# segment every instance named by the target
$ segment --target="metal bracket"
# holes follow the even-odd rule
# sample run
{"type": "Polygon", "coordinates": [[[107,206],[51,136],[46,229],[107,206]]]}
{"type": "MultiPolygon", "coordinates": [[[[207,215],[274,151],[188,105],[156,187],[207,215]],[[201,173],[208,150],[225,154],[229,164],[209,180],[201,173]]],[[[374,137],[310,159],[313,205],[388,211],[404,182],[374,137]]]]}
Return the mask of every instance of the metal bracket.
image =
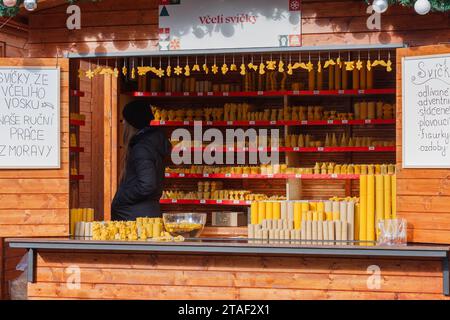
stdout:
{"type": "Polygon", "coordinates": [[[28,251],[27,256],[28,254],[28,264],[27,275],[27,279],[29,283],[35,283],[35,267],[36,253],[35,249],[30,248],[28,251]]]}
{"type": "Polygon", "coordinates": [[[447,253],[447,256],[442,259],[442,263],[443,281],[443,294],[446,296],[450,296],[450,282],[449,263],[449,258],[447,253]]]}

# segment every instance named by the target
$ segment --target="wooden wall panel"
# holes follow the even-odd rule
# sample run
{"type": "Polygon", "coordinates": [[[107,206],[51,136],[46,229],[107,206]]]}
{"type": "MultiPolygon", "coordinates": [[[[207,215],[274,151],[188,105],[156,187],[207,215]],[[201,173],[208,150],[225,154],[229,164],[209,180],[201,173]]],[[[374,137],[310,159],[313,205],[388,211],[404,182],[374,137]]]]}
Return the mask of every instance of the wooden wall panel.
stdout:
{"type": "MultiPolygon", "coordinates": [[[[29,23],[32,30],[29,39],[29,55],[34,56],[54,56],[58,52],[68,51],[72,52],[83,53],[126,51],[143,52],[156,49],[158,24],[157,17],[157,7],[159,1],[136,0],[131,7],[128,0],[105,0],[99,3],[81,3],[83,15],[81,30],[71,31],[65,27],[66,15],[64,5],[31,14],[29,23]]],[[[444,14],[432,13],[422,16],[417,15],[413,9],[393,5],[382,17],[381,30],[367,30],[366,23],[368,15],[366,11],[367,5],[359,0],[328,1],[318,0],[303,0],[302,10],[303,45],[308,46],[318,45],[396,43],[406,43],[413,45],[433,44],[448,41],[448,33],[450,29],[449,16],[444,14]]]]}
{"type": "Polygon", "coordinates": [[[17,22],[14,19],[8,20],[6,18],[0,17],[0,25],[2,25],[0,32],[0,57],[23,57],[27,56],[28,52],[27,48],[28,38],[28,33],[27,26],[17,22]]]}
{"type": "Polygon", "coordinates": [[[0,237],[43,236],[64,236],[68,234],[69,183],[68,160],[69,156],[68,131],[68,118],[69,114],[68,101],[68,61],[64,59],[31,59],[14,58],[10,59],[0,59],[0,65],[8,66],[54,66],[58,65],[61,69],[61,152],[62,165],[60,170],[0,170],[0,237]]]}
{"type": "MultiPolygon", "coordinates": [[[[402,169],[402,129],[402,81],[401,72],[397,72],[397,178],[398,198],[397,203],[399,216],[407,219],[410,232],[409,231],[408,237],[410,241],[419,242],[450,243],[450,170],[436,169],[402,169]]],[[[431,55],[435,54],[450,53],[450,44],[437,46],[428,46],[413,48],[399,49],[397,52],[397,70],[401,70],[401,57],[410,56],[431,55]]]]}
{"type": "Polygon", "coordinates": [[[443,281],[440,261],[393,259],[373,259],[282,257],[259,256],[179,255],[111,254],[47,252],[41,252],[37,259],[37,283],[29,285],[29,299],[56,298],[83,299],[266,299],[447,299],[442,294],[443,281]],[[81,269],[81,288],[77,290],[67,290],[65,269],[70,265],[78,265],[81,269]],[[368,289],[367,284],[368,277],[367,268],[373,264],[381,268],[380,289],[368,289]]]}

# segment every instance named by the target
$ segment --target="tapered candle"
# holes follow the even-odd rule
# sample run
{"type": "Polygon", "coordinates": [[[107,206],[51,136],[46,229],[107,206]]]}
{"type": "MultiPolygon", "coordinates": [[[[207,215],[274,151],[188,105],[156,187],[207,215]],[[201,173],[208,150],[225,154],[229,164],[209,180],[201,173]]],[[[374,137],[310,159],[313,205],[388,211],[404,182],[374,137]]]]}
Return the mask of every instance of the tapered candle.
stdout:
{"type": "MultiPolygon", "coordinates": [[[[342,222],[340,221],[334,221],[335,225],[335,239],[339,241],[339,240],[343,240],[342,237],[342,222]]],[[[339,242],[338,244],[340,244],[339,242]]]]}
{"type": "Polygon", "coordinates": [[[359,234],[360,230],[360,204],[358,203],[355,204],[354,219],[354,240],[359,240],[360,238],[359,234]]]}
{"type": "Polygon", "coordinates": [[[359,222],[359,238],[362,242],[367,240],[367,179],[368,181],[367,175],[361,175],[360,178],[360,191],[359,222]]]}
{"type": "Polygon", "coordinates": [[[309,210],[309,203],[307,202],[301,202],[301,211],[304,212],[310,211],[309,210]]]}
{"type": "Polygon", "coordinates": [[[342,86],[341,86],[343,90],[347,90],[348,88],[348,73],[345,68],[344,66],[342,69],[342,86]]]}
{"type": "MultiPolygon", "coordinates": [[[[312,239],[314,240],[318,240],[318,221],[312,221],[312,239]]],[[[317,244],[317,241],[316,241],[314,242],[313,243],[313,244],[317,244]]]]}
{"type": "Polygon", "coordinates": [[[317,240],[323,240],[323,221],[317,221],[317,240]]]}
{"type": "Polygon", "coordinates": [[[289,201],[287,204],[287,216],[289,221],[294,221],[294,204],[297,203],[293,201],[289,201]]]}
{"type": "Polygon", "coordinates": [[[392,211],[391,213],[392,219],[396,219],[397,217],[397,213],[396,202],[397,198],[396,181],[396,177],[397,176],[393,175],[391,177],[391,184],[392,202],[392,211]]]}
{"type": "Polygon", "coordinates": [[[374,241],[375,239],[375,179],[374,175],[371,174],[367,176],[367,240],[370,241],[374,241]]]}
{"type": "Polygon", "coordinates": [[[340,219],[340,205],[338,201],[333,201],[333,208],[332,210],[333,214],[333,218],[331,218],[335,221],[340,219]]]}
{"type": "Polygon", "coordinates": [[[294,229],[299,230],[297,229],[301,229],[302,221],[301,203],[299,202],[295,202],[294,205],[294,229]]]}
{"type": "Polygon", "coordinates": [[[323,90],[323,73],[324,73],[322,69],[322,72],[317,72],[317,90],[323,90]]]}
{"type": "Polygon", "coordinates": [[[324,220],[324,202],[319,202],[318,201],[317,206],[318,217],[320,221],[324,220]]]}
{"type": "Polygon", "coordinates": [[[312,219],[313,221],[317,221],[319,220],[318,217],[318,212],[316,211],[312,211],[312,219]]]}
{"type": "Polygon", "coordinates": [[[352,72],[353,91],[354,90],[358,90],[359,88],[360,82],[359,78],[359,74],[360,74],[358,69],[356,67],[352,72]]]}
{"type": "Polygon", "coordinates": [[[382,175],[377,175],[375,176],[376,192],[376,209],[375,207],[376,213],[376,217],[375,224],[377,232],[377,239],[378,237],[378,221],[383,220],[384,218],[384,180],[382,175]]]}
{"type": "Polygon", "coordinates": [[[326,220],[331,220],[332,218],[332,210],[333,212],[332,206],[332,202],[330,201],[325,201],[324,203],[324,207],[326,218],[326,220]]]}
{"type": "MultiPolygon", "coordinates": [[[[304,219],[301,223],[301,240],[306,240],[307,238],[307,221],[305,220],[304,219]]],[[[304,243],[303,241],[302,243],[304,243]]]]}
{"type": "Polygon", "coordinates": [[[258,202],[253,201],[251,205],[251,224],[254,225],[259,223],[258,206],[258,202]]]}
{"type": "Polygon", "coordinates": [[[265,202],[258,202],[258,224],[261,224],[264,219],[265,221],[266,215],[266,207],[265,202]]]}
{"type": "Polygon", "coordinates": [[[288,219],[288,202],[284,201],[282,201],[280,202],[281,212],[281,219],[288,219]]]}
{"type": "Polygon", "coordinates": [[[335,79],[335,90],[341,90],[341,80],[342,82],[341,73],[342,71],[339,65],[336,64],[334,67],[335,79]]]}
{"type": "Polygon", "coordinates": [[[330,90],[334,90],[334,67],[333,65],[329,65],[328,68],[328,89],[330,90]]]}
{"type": "Polygon", "coordinates": [[[265,203],[266,207],[265,209],[266,213],[266,217],[264,218],[269,219],[273,219],[273,203],[271,202],[267,202],[265,203]]]}
{"type": "Polygon", "coordinates": [[[392,193],[391,188],[391,178],[388,174],[383,176],[384,184],[384,219],[391,219],[391,212],[392,204],[391,197],[392,193]]]}
{"type": "Polygon", "coordinates": [[[366,61],[363,61],[363,66],[360,70],[360,76],[359,74],[360,82],[360,88],[358,89],[365,89],[367,88],[366,77],[366,61]]]}
{"type": "Polygon", "coordinates": [[[366,89],[373,89],[373,69],[369,70],[367,70],[366,75],[366,89]]]}
{"type": "Polygon", "coordinates": [[[339,208],[340,214],[340,221],[345,222],[347,221],[347,202],[345,201],[341,201],[340,204],[340,210],[339,208]]]}
{"type": "Polygon", "coordinates": [[[281,203],[279,202],[274,202],[272,203],[273,209],[273,219],[277,219],[275,220],[281,219],[281,203]]]}
{"type": "Polygon", "coordinates": [[[308,89],[311,91],[315,90],[315,71],[314,69],[312,70],[308,73],[308,89]]]}
{"type": "Polygon", "coordinates": [[[347,239],[350,240],[354,240],[355,238],[355,204],[353,201],[349,201],[347,204],[347,216],[348,230],[348,234],[347,239]]]}
{"type": "MultiPolygon", "coordinates": [[[[328,240],[335,240],[335,222],[333,221],[328,221],[328,240]]],[[[331,242],[330,244],[332,244],[331,242]]]]}
{"type": "MultiPolygon", "coordinates": [[[[329,240],[328,225],[328,221],[323,221],[322,224],[323,236],[323,240],[329,240]]],[[[325,244],[327,244],[326,242],[325,244]]]]}
{"type": "Polygon", "coordinates": [[[341,222],[341,240],[345,241],[349,240],[348,237],[348,224],[345,220],[344,222],[341,222]]]}
{"type": "MultiPolygon", "coordinates": [[[[306,224],[306,238],[307,240],[311,240],[312,238],[312,221],[307,221],[306,224]]],[[[308,241],[308,244],[311,244],[311,241],[308,241]]]]}

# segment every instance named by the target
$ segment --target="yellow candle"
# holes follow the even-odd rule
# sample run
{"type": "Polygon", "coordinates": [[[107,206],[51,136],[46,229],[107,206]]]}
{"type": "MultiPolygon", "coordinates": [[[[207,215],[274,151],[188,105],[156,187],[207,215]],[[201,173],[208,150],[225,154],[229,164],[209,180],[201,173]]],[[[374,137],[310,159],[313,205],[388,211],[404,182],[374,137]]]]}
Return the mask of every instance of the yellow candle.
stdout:
{"type": "Polygon", "coordinates": [[[251,224],[253,225],[258,224],[259,220],[258,209],[258,202],[252,202],[251,207],[251,224]]]}
{"type": "Polygon", "coordinates": [[[273,205],[273,219],[277,219],[275,220],[281,219],[281,203],[279,202],[274,202],[273,205]]]}
{"type": "Polygon", "coordinates": [[[392,202],[392,219],[396,219],[397,217],[396,200],[397,200],[396,185],[396,177],[397,176],[393,175],[391,177],[392,182],[391,184],[392,202]]]}
{"type": "Polygon", "coordinates": [[[359,221],[359,238],[362,242],[367,240],[367,179],[367,175],[361,175],[360,178],[360,190],[359,221]]]}
{"type": "Polygon", "coordinates": [[[332,221],[333,219],[333,213],[331,212],[326,212],[326,220],[328,221],[332,221]]]}
{"type": "Polygon", "coordinates": [[[266,211],[265,213],[266,207],[265,202],[258,202],[258,224],[261,224],[263,220],[267,219],[266,218],[266,211]]]}
{"type": "Polygon", "coordinates": [[[154,223],[153,226],[153,237],[159,237],[161,234],[162,229],[162,225],[159,223],[154,223]]]}
{"type": "Polygon", "coordinates": [[[354,235],[354,240],[358,240],[360,239],[359,235],[360,231],[360,204],[358,203],[356,204],[355,205],[355,215],[354,235]]]}
{"type": "Polygon", "coordinates": [[[301,229],[302,216],[301,207],[301,203],[299,202],[295,202],[294,205],[294,229],[299,230],[301,229]]]}
{"type": "Polygon", "coordinates": [[[382,175],[376,175],[375,178],[375,182],[376,198],[375,203],[376,201],[376,209],[375,207],[376,215],[376,220],[375,220],[377,232],[377,239],[378,237],[378,221],[384,219],[384,180],[382,175]]]}
{"type": "Polygon", "coordinates": [[[310,71],[308,75],[308,89],[311,91],[315,90],[315,71],[314,69],[310,71]]]}
{"type": "Polygon", "coordinates": [[[375,239],[375,179],[374,175],[371,174],[367,176],[367,240],[370,241],[374,241],[375,239]]]}
{"type": "Polygon", "coordinates": [[[383,175],[384,185],[384,219],[391,219],[391,207],[392,203],[391,196],[392,196],[391,191],[391,176],[387,175],[383,175]]]}
{"type": "Polygon", "coordinates": [[[314,221],[318,221],[319,220],[318,217],[318,212],[316,211],[312,211],[313,222],[314,221]]]}
{"type": "Polygon", "coordinates": [[[308,211],[307,214],[307,221],[312,221],[313,220],[312,211],[308,211]]]}
{"type": "Polygon", "coordinates": [[[273,218],[273,203],[271,202],[267,202],[265,203],[266,205],[266,210],[265,208],[266,214],[266,219],[272,220],[273,218]]]}
{"type": "Polygon", "coordinates": [[[309,210],[309,203],[307,202],[301,202],[301,211],[304,212],[310,211],[309,210]]]}
{"type": "Polygon", "coordinates": [[[323,221],[324,219],[324,202],[319,202],[317,203],[317,207],[318,217],[319,221],[323,221]]]}

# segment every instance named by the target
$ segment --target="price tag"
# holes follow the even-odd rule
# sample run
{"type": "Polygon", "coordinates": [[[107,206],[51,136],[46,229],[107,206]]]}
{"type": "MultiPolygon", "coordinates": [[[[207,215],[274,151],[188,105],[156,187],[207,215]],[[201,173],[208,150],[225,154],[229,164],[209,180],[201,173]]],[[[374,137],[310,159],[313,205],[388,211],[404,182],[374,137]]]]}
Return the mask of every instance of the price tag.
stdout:
{"type": "Polygon", "coordinates": [[[227,125],[231,126],[235,123],[233,121],[227,121],[227,125]]]}
{"type": "Polygon", "coordinates": [[[136,91],[135,96],[139,97],[143,96],[143,92],[137,92],[136,91]]]}
{"type": "Polygon", "coordinates": [[[197,92],[197,96],[202,96],[205,94],[202,92],[197,92]]]}
{"type": "Polygon", "coordinates": [[[179,177],[183,177],[181,178],[185,177],[185,174],[184,173],[180,173],[179,176],[179,177]]]}
{"type": "Polygon", "coordinates": [[[348,120],[342,120],[342,124],[348,124],[349,123],[348,120]]]}
{"type": "Polygon", "coordinates": [[[213,125],[213,122],[212,121],[208,121],[207,120],[206,125],[210,125],[208,126],[213,125]]]}
{"type": "Polygon", "coordinates": [[[173,203],[177,203],[179,201],[176,199],[171,199],[172,204],[173,203]]]}
{"type": "Polygon", "coordinates": [[[171,177],[171,174],[169,173],[165,173],[165,177],[167,178],[171,177]]]}
{"type": "Polygon", "coordinates": [[[213,96],[214,95],[213,92],[207,92],[208,97],[209,96],[213,96]]]}
{"type": "Polygon", "coordinates": [[[206,200],[202,199],[201,201],[200,199],[200,204],[206,204],[206,200]]]}
{"type": "Polygon", "coordinates": [[[375,151],[375,147],[373,146],[371,146],[367,149],[369,149],[369,151],[375,151]]]}
{"type": "Polygon", "coordinates": [[[240,201],[238,200],[233,200],[233,204],[240,204],[240,201]]]}
{"type": "Polygon", "coordinates": [[[204,174],[203,175],[204,178],[208,178],[209,176],[210,175],[206,173],[204,174]]]}
{"type": "Polygon", "coordinates": [[[161,120],[160,123],[160,125],[164,125],[167,123],[163,120],[161,120]]]}
{"type": "Polygon", "coordinates": [[[268,179],[269,178],[273,178],[275,176],[272,174],[267,174],[268,179]]]}
{"type": "Polygon", "coordinates": [[[229,173],[228,173],[226,174],[225,175],[226,178],[230,178],[233,176],[229,173]]]}
{"type": "Polygon", "coordinates": [[[223,96],[229,96],[229,92],[223,92],[223,94],[222,92],[223,96]]]}
{"type": "Polygon", "coordinates": [[[322,152],[324,151],[324,147],[319,147],[318,146],[317,151],[322,152]]]}
{"type": "Polygon", "coordinates": [[[264,92],[263,91],[259,91],[258,90],[257,95],[261,95],[260,96],[264,94],[264,92]]]}
{"type": "Polygon", "coordinates": [[[242,174],[242,178],[247,178],[250,176],[247,174],[242,174]]]}
{"type": "Polygon", "coordinates": [[[300,148],[298,147],[294,147],[293,150],[295,152],[299,152],[300,150],[300,148]]]}
{"type": "Polygon", "coordinates": [[[173,94],[170,92],[165,92],[166,97],[167,96],[171,96],[173,94]]]}
{"type": "Polygon", "coordinates": [[[364,94],[365,92],[365,90],[358,90],[358,94],[364,94]]]}
{"type": "Polygon", "coordinates": [[[183,92],[184,97],[185,96],[189,96],[189,92],[183,92]]]}
{"type": "Polygon", "coordinates": [[[300,174],[295,174],[295,178],[300,179],[302,178],[302,175],[300,174]]]}
{"type": "Polygon", "coordinates": [[[271,147],[271,151],[273,152],[277,152],[278,150],[278,148],[276,147],[271,147]]]}
{"type": "Polygon", "coordinates": [[[159,94],[156,92],[151,92],[151,96],[155,97],[156,96],[159,94]]]}
{"type": "Polygon", "coordinates": [[[216,200],[217,205],[218,204],[222,204],[223,202],[223,200],[216,200]]]}
{"type": "Polygon", "coordinates": [[[344,90],[338,90],[338,94],[344,94],[345,93],[344,90]]]}
{"type": "Polygon", "coordinates": [[[257,123],[254,121],[249,121],[249,125],[254,125],[257,123]]]}
{"type": "MultiPolygon", "coordinates": [[[[235,150],[235,148],[233,147],[228,147],[227,150],[229,152],[234,152],[235,150]]],[[[236,151],[239,151],[239,148],[237,148],[236,151]]]]}
{"type": "Polygon", "coordinates": [[[372,123],[371,119],[366,119],[365,122],[365,124],[371,124],[372,123]]]}
{"type": "Polygon", "coordinates": [[[300,91],[298,90],[294,90],[293,93],[293,95],[299,95],[300,93],[300,91]]]}
{"type": "Polygon", "coordinates": [[[308,121],[306,120],[302,120],[301,123],[303,125],[307,125],[308,123],[308,121]]]}
{"type": "Polygon", "coordinates": [[[336,174],[331,174],[331,178],[336,179],[338,178],[338,175],[336,174]]]}
{"type": "Polygon", "coordinates": [[[334,120],[329,120],[328,119],[327,124],[331,124],[329,125],[334,124],[334,120]]]}
{"type": "Polygon", "coordinates": [[[276,125],[277,123],[277,121],[270,121],[270,125],[276,125]]]}
{"type": "Polygon", "coordinates": [[[318,90],[314,90],[313,93],[315,95],[319,95],[320,93],[320,91],[318,90]]]}
{"type": "Polygon", "coordinates": [[[258,151],[263,151],[264,149],[264,147],[258,147],[258,151]]]}
{"type": "Polygon", "coordinates": [[[189,121],[184,121],[183,124],[185,125],[189,125],[189,121]]]}

